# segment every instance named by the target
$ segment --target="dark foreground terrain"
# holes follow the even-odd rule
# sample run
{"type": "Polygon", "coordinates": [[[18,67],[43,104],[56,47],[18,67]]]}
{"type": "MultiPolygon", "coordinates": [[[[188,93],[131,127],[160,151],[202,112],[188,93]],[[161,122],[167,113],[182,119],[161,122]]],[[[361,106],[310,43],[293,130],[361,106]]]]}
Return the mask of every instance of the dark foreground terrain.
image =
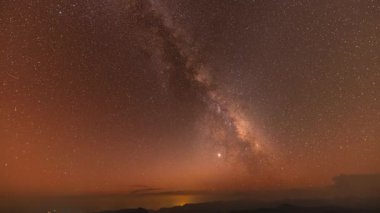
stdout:
{"type": "Polygon", "coordinates": [[[244,201],[245,202],[240,201],[238,202],[215,202],[209,203],[191,204],[187,204],[183,206],[179,206],[168,208],[164,208],[157,210],[149,210],[141,208],[131,209],[126,209],[116,210],[97,212],[98,213],[305,213],[303,212],[312,213],[380,213],[380,207],[376,205],[373,205],[369,207],[358,206],[354,207],[347,207],[328,205],[322,205],[306,206],[301,203],[300,205],[288,204],[272,204],[266,203],[266,204],[254,202],[244,201]]]}

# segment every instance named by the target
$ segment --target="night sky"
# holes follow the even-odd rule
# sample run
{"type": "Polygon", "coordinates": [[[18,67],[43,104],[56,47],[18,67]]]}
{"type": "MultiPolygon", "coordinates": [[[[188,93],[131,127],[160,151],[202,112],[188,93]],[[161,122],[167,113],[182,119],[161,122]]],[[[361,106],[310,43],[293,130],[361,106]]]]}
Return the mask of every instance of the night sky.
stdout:
{"type": "Polygon", "coordinates": [[[331,178],[341,174],[380,173],[380,1],[267,1],[173,0],[155,1],[121,0],[1,0],[0,5],[0,194],[66,195],[170,190],[234,192],[323,186],[331,184],[331,178]]]}

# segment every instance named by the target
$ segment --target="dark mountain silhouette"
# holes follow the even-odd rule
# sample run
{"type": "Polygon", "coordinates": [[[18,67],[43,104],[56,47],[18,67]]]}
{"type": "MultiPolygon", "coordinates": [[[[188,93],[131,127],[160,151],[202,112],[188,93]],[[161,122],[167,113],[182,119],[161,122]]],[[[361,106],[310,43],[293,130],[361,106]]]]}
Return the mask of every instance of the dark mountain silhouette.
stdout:
{"type": "MultiPolygon", "coordinates": [[[[340,175],[333,178],[334,184],[328,187],[312,189],[298,189],[281,191],[275,192],[283,198],[275,198],[269,193],[259,193],[246,200],[224,201],[203,203],[189,204],[167,208],[162,208],[158,210],[130,209],[115,211],[110,211],[106,213],[128,213],[139,212],[162,213],[228,213],[250,213],[293,212],[306,212],[317,213],[322,212],[333,213],[346,212],[350,213],[363,212],[380,212],[380,174],[352,174],[350,175],[340,175]],[[270,199],[264,199],[269,195],[270,199]]],[[[141,190],[137,193],[146,193],[143,195],[159,195],[163,193],[158,190],[141,190]]],[[[171,192],[163,192],[167,194],[171,192]]],[[[179,192],[172,192],[174,194],[179,192]]]]}
{"type": "Polygon", "coordinates": [[[145,209],[141,208],[138,208],[134,209],[126,209],[111,211],[104,211],[98,213],[149,213],[149,211],[145,209]]]}
{"type": "Polygon", "coordinates": [[[303,213],[307,212],[308,213],[372,213],[379,212],[380,210],[380,209],[351,209],[347,208],[330,206],[314,207],[304,207],[286,204],[273,208],[261,208],[254,210],[231,211],[231,213],[303,213]]]}
{"type": "MultiPolygon", "coordinates": [[[[187,204],[183,206],[177,206],[169,208],[162,208],[158,210],[133,209],[129,209],[112,211],[98,212],[101,213],[168,213],[302,213],[306,212],[311,213],[376,213],[380,212],[380,208],[353,207],[353,208],[337,206],[319,205],[321,206],[308,206],[289,204],[281,204],[267,203],[256,201],[235,201],[233,202],[216,202],[193,204],[187,204]]],[[[300,201],[300,203],[308,203],[311,201],[300,201]]]]}

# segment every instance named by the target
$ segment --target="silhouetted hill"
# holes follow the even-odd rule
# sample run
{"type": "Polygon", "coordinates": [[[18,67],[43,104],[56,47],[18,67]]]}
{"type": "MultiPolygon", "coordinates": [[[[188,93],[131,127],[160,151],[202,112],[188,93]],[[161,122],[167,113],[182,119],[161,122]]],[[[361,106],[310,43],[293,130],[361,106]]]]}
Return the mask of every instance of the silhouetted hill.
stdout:
{"type": "Polygon", "coordinates": [[[156,211],[149,211],[141,208],[137,209],[129,209],[113,211],[98,212],[101,213],[167,213],[302,213],[306,212],[311,213],[376,213],[380,212],[380,208],[350,208],[335,206],[302,206],[290,204],[283,204],[275,206],[272,204],[266,203],[267,207],[251,207],[254,206],[261,206],[266,205],[258,202],[249,204],[244,202],[217,202],[194,204],[187,204],[183,206],[179,206],[168,208],[163,208],[156,211]]]}
{"type": "Polygon", "coordinates": [[[136,208],[138,209],[126,209],[111,211],[107,211],[97,212],[100,213],[149,213],[149,211],[145,209],[141,208],[136,208]]]}
{"type": "Polygon", "coordinates": [[[380,209],[351,209],[339,207],[330,206],[318,207],[303,207],[286,204],[273,208],[261,208],[254,210],[249,210],[233,211],[230,213],[306,213],[304,212],[311,213],[371,213],[380,212],[380,209]]]}

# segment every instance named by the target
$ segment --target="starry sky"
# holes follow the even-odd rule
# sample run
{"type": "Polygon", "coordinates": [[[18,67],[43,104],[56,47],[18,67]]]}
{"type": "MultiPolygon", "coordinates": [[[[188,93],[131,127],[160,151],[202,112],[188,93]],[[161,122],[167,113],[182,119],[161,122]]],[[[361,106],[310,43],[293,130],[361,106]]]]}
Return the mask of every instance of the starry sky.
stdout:
{"type": "Polygon", "coordinates": [[[64,0],[6,0],[0,2],[0,194],[66,195],[108,193],[133,193],[164,190],[219,191],[226,192],[324,186],[331,183],[331,178],[340,174],[379,173],[380,166],[380,1],[266,1],[174,0],[152,1],[122,0],[64,0]]]}

